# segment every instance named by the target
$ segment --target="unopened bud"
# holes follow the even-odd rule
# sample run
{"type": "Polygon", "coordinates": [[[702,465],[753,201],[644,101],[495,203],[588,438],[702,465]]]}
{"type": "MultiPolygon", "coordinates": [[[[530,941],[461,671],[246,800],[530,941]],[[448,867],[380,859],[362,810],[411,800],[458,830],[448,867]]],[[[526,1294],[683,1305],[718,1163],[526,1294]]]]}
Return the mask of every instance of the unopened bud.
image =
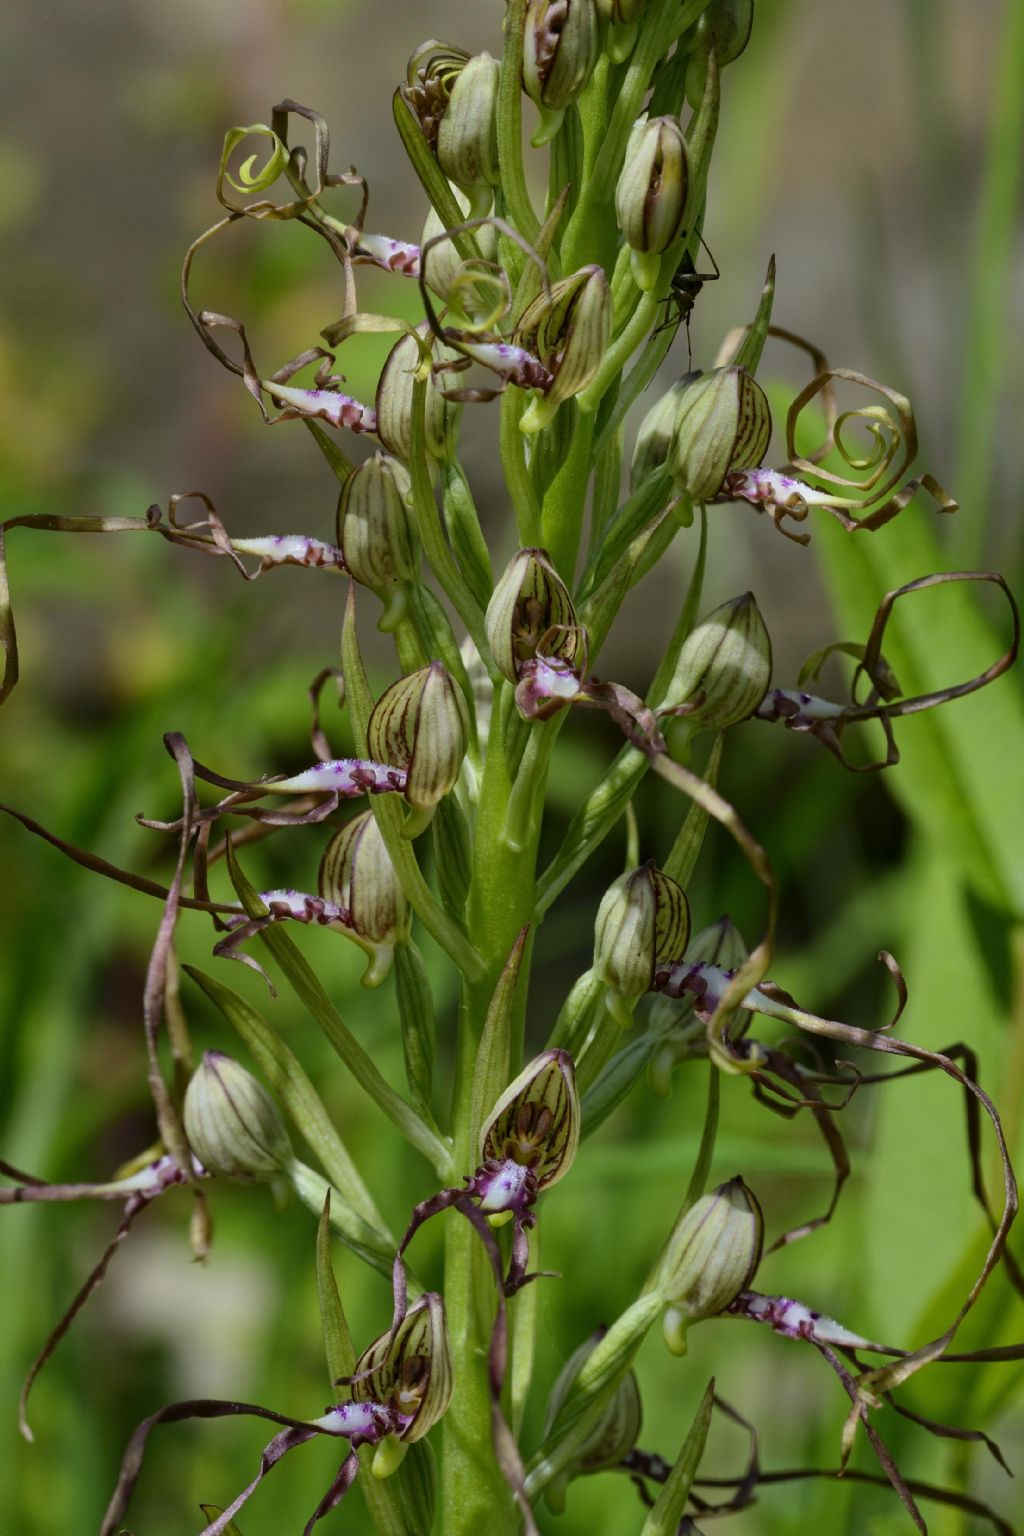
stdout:
{"type": "Polygon", "coordinates": [[[665,1338],[673,1353],[685,1354],[687,1328],[694,1322],[720,1314],[749,1285],[760,1261],[763,1235],[763,1218],[756,1198],[739,1176],[703,1196],[682,1215],[669,1239],[658,1270],[657,1291],[669,1306],[665,1319],[665,1338]]]}
{"type": "MultiPolygon", "coordinates": [[[[468,298],[460,291],[461,309],[467,314],[475,308],[474,290],[479,289],[478,305],[482,313],[486,313],[491,298],[490,285],[474,281],[473,262],[467,272],[467,262],[450,237],[431,246],[424,264],[425,279],[431,290],[447,303],[454,283],[462,290],[469,287],[468,298]]],[[[476,229],[475,238],[485,263],[495,263],[497,256],[497,229],[487,222],[476,229]]],[[[446,232],[446,226],[432,206],[428,211],[421,238],[421,249],[446,232]]],[[[466,217],[470,217],[468,200],[456,191],[456,201],[466,217]]]]}
{"type": "Polygon", "coordinates": [[[470,194],[474,213],[491,202],[491,190],[500,180],[497,145],[497,104],[501,65],[488,53],[484,52],[468,60],[455,79],[438,127],[436,150],[438,162],[446,177],[470,194]]]}
{"type": "Polygon", "coordinates": [[[542,398],[535,398],[521,422],[522,431],[536,431],[548,423],[562,401],[582,392],[595,376],[605,356],[611,337],[613,310],[610,288],[602,266],[590,265],[553,284],[548,292],[540,294],[528,307],[515,330],[514,341],[542,363],[553,378],[542,398]]]}
{"type": "Polygon", "coordinates": [[[375,986],[382,981],[390,969],[395,944],[407,936],[409,908],[372,810],[350,820],[332,837],[321,860],[318,889],[321,896],[349,912],[352,926],[346,933],[365,950],[371,962],[362,980],[364,986],[375,986]]]}
{"type": "Polygon", "coordinates": [[[464,49],[432,39],[425,42],[416,49],[408,61],[406,79],[400,90],[415,114],[429,148],[436,154],[441,122],[455,86],[470,57],[464,49]]]}
{"type": "Polygon", "coordinates": [[[675,435],[680,399],[689,381],[685,378],[678,381],[654,404],[641,421],[632,455],[630,471],[630,493],[636,493],[648,479],[666,466],[675,435]]]}
{"type": "Polygon", "coordinates": [[[188,1085],[183,1106],[183,1120],[189,1143],[200,1163],[211,1175],[240,1182],[268,1182],[289,1169],[295,1161],[291,1145],[277,1106],[260,1082],[236,1061],[221,1052],[207,1051],[188,1085]]]}
{"type": "Polygon", "coordinates": [[[594,0],[529,0],[524,31],[523,86],[540,111],[541,121],[531,140],[536,148],[548,142],[558,130],[566,108],[582,91],[595,67],[599,52],[599,20],[594,0]]]}
{"type": "Polygon", "coordinates": [[[468,721],[464,697],[441,662],[436,661],[390,685],[375,706],[368,721],[368,743],[372,756],[406,771],[405,799],[416,808],[432,808],[456,784],[467,747],[468,721]]]}
{"type": "Polygon", "coordinates": [[[688,207],[689,173],[686,139],[676,118],[665,116],[637,122],[631,134],[615,195],[617,222],[626,242],[634,251],[633,270],[639,287],[646,292],[657,281],[659,263],[656,259],[676,241],[684,227],[688,207]]]}
{"type": "Polygon", "coordinates": [[[717,65],[720,70],[739,57],[746,47],[752,31],[755,0],[711,0],[695,27],[686,71],[685,90],[688,102],[695,111],[699,108],[704,94],[710,46],[714,43],[717,65]]]}
{"type": "Polygon", "coordinates": [[[444,1302],[439,1293],[426,1292],[409,1308],[397,1329],[380,1335],[357,1360],[352,1387],[352,1401],[379,1403],[393,1411],[401,1425],[396,1437],[408,1444],[424,1437],[443,1415],[450,1403],[452,1391],[452,1367],[444,1302]]]}
{"type": "Polygon", "coordinates": [[[670,706],[695,728],[722,730],[750,716],[764,699],[770,683],[772,666],[771,641],[753,594],[748,592],[717,607],[691,633],[681,649],[672,683],[665,694],[670,706]]]}
{"type": "Polygon", "coordinates": [[[556,654],[570,661],[574,659],[578,643],[575,610],[567,588],[554,568],[546,551],[534,548],[521,550],[514,556],[496,585],[486,611],[485,628],[495,666],[509,681],[517,682],[523,662],[533,659],[540,643],[552,630],[565,631],[565,645],[572,649],[572,656],[556,648],[556,654]]]}
{"type": "Polygon", "coordinates": [[[618,64],[628,58],[635,45],[640,17],[646,8],[647,0],[596,0],[599,15],[607,22],[609,27],[605,45],[612,62],[618,64]]]}
{"type": "Polygon", "coordinates": [[[766,396],[752,376],[741,366],[728,366],[689,380],[678,397],[675,434],[668,463],[680,492],[695,501],[706,501],[718,494],[729,471],[761,464],[768,446],[772,426],[770,409],[766,396]]]}
{"type": "MultiPolygon", "coordinates": [[[[423,365],[417,338],[407,334],[399,340],[388,355],[380,375],[376,396],[376,433],[388,452],[407,462],[411,452],[413,396],[417,373],[423,365]]],[[[428,376],[426,388],[425,417],[425,443],[428,454],[434,459],[446,460],[454,451],[462,405],[448,401],[428,376]]]]}
{"type": "Polygon", "coordinates": [[[411,487],[408,471],[397,459],[378,452],[356,467],[346,481],[339,500],[337,520],[337,536],[347,569],[356,580],[381,595],[398,585],[414,580],[417,573],[417,548],[409,514],[411,487]]]}
{"type": "Polygon", "coordinates": [[[539,1193],[565,1176],[571,1167],[578,1147],[581,1115],[572,1058],[563,1050],[551,1049],[534,1058],[499,1098],[481,1130],[480,1153],[481,1163],[514,1164],[531,1172],[539,1193]]]}
{"type": "Polygon", "coordinates": [[[623,1024],[631,1023],[630,1011],[615,1007],[615,1000],[635,1001],[652,988],[656,968],[680,960],[686,949],[690,924],[688,903],[682,888],[650,862],[619,877],[608,890],[600,903],[595,930],[594,971],[610,992],[609,1003],[623,1024]]]}
{"type": "MultiPolygon", "coordinates": [[[[615,1468],[637,1444],[642,1423],[642,1406],[635,1373],[630,1369],[622,1377],[600,1416],[580,1441],[572,1462],[545,1491],[546,1502],[556,1514],[564,1510],[566,1484],[573,1478],[615,1468]]],[[[583,1343],[567,1360],[553,1386],[546,1411],[544,1437],[548,1437],[559,1413],[581,1371],[607,1330],[602,1328],[583,1343]]]]}

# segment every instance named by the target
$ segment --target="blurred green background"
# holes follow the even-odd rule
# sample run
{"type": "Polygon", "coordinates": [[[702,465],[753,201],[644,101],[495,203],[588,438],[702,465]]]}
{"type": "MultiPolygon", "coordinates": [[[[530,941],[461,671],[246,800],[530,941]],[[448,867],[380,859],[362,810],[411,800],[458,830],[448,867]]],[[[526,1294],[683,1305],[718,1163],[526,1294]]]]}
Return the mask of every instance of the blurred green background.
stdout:
{"type": "MultiPolygon", "coordinates": [[[[392,130],[389,95],[422,34],[498,50],[501,5],[320,0],[100,0],[89,6],[18,0],[6,10],[0,130],[0,228],[5,300],[0,325],[0,448],[4,518],[29,511],[138,513],[175,490],[202,487],[234,531],[331,533],[336,490],[299,424],[266,432],[248,398],[199,346],[177,303],[177,267],[186,244],[218,216],[212,192],[222,133],[291,94],[329,118],[335,168],[355,162],[372,183],[369,228],[417,240],[424,210],[392,130]]],[[[776,681],[790,684],[802,656],[835,636],[861,637],[883,591],[933,569],[983,565],[1020,578],[1024,364],[1019,199],[1024,116],[1024,4],[1019,0],[762,0],[750,50],[728,72],[705,232],[723,275],[703,291],[693,317],[694,362],[708,366],[724,329],[749,315],[771,250],[779,259],[775,320],[817,340],[832,360],[883,378],[915,400],[927,468],[956,491],[964,511],[941,526],[923,501],[875,538],[814,524],[811,549],[799,550],[742,507],[713,509],[706,607],[752,586],[776,643],[776,681]]],[[[912,991],[904,1032],[933,1048],[968,1040],[1024,1157],[1024,710],[1016,677],[982,694],[902,725],[903,765],[883,779],[847,776],[812,743],[750,724],[729,735],[722,784],[768,847],[783,880],[783,925],[775,978],[812,1008],[878,1024],[888,1004],[873,956],[883,944],[901,957],[912,991]]],[[[201,758],[241,777],[305,762],[307,682],[336,657],[341,583],[290,569],[247,587],[223,564],[139,538],[74,539],[14,530],[8,551],[24,678],[0,718],[0,795],[72,840],[163,878],[169,846],[132,816],[174,814],[175,777],[160,735],[181,729],[201,758]]],[[[22,1373],[115,1226],[113,1208],[18,1208],[0,1220],[0,1510],[17,1536],[61,1536],[95,1529],[131,1426],[173,1396],[231,1395],[305,1415],[326,1402],[308,1215],[260,1190],[214,1190],[216,1245],[205,1269],[189,1262],[187,1198],[173,1195],[145,1216],[36,1390],[34,1447],[18,1441],[13,1410],[22,1373]]],[[[141,986],[158,907],[82,872],[8,822],[0,826],[0,1154],[48,1179],[101,1178],[152,1139],[141,1035],[141,986]]],[[[856,1168],[833,1227],[765,1261],[758,1284],[801,1297],[870,1336],[913,1345],[953,1314],[984,1239],[969,1193],[958,1090],[927,1078],[861,1094],[843,1121],[856,1168]]],[[[700,1133],[705,1068],[680,1070],[667,1100],[640,1085],[544,1206],[544,1263],[566,1277],[543,1283],[538,1369],[526,1440],[536,1443],[548,1384],[577,1342],[630,1301],[683,1195],[700,1133]]],[[[673,1457],[711,1372],[722,1395],[761,1426],[764,1465],[835,1465],[846,1401],[813,1351],[724,1322],[696,1330],[685,1362],[651,1340],[640,1358],[647,1447],[673,1457]]],[[[333,273],[297,227],[236,230],[196,271],[199,302],[245,316],[271,368],[310,343],[341,305],[333,273]]],[[[727,1082],[715,1177],[743,1173],[765,1203],[770,1233],[817,1213],[829,1198],[828,1162],[812,1125],[766,1116],[740,1082],[727,1082]]],[[[268,1011],[312,1074],[395,1229],[432,1182],[353,1087],[307,1016],[236,969],[225,978],[268,1011]]],[[[197,1528],[199,1499],[227,1501],[252,1473],[263,1431],[234,1421],[158,1433],[131,1514],[138,1535],[197,1528]]],[[[1001,651],[1003,615],[970,593],[946,588],[901,615],[887,650],[910,692],[969,676],[1001,651]]],[[[728,1527],[740,1536],[882,1536],[911,1528],[891,1495],[856,1486],[809,1483],[771,1490],[728,1527]]],[[[569,889],[539,935],[530,1029],[542,1041],[571,981],[586,965],[594,909],[625,854],[616,836],[569,889]]],[[[1021,1367],[936,1368],[904,1394],[917,1411],[991,1429],[1017,1467],[1024,1465],[1021,1367]]],[[[601,669],[643,689],[677,610],[694,551],[685,536],[625,611],[601,669]]],[[[392,986],[362,993],[358,953],[328,933],[300,932],[298,940],[387,1076],[401,1080],[392,986]]],[[[936,1443],[886,1411],[879,1422],[908,1475],[968,1488],[1011,1518],[1024,1504],[982,1448],[936,1443]]],[[[329,1478],[335,1449],[316,1443],[275,1472],[241,1522],[246,1536],[297,1530],[329,1478]]],[[[728,909],[753,940],[761,910],[729,844],[710,838],[690,893],[698,927],[728,909]]],[[[564,731],[551,805],[551,844],[617,745],[599,722],[564,731]]],[[[636,1532],[643,1512],[625,1477],[578,1481],[551,1533],[636,1532]]],[[[493,451],[494,413],[477,406],[464,457],[498,562],[514,539],[493,451]]],[[[313,829],[253,850],[246,867],[263,885],[312,882],[324,835],[313,829]]],[[[1024,1308],[998,1274],[960,1337],[981,1344],[1024,1339],[1024,1308]]],[[[386,1286],[341,1253],[338,1276],[357,1340],[386,1326],[386,1286]]],[[[679,807],[649,785],[640,801],[643,855],[665,855],[679,807]]],[[[193,990],[184,997],[197,1044],[237,1050],[227,1028],[193,990]]],[[[708,1469],[739,1472],[746,1448],[738,1431],[722,1423],[713,1429],[708,1469]]],[[[364,308],[411,304],[413,289],[371,273],[359,293],[364,308]]],[[[194,916],[181,923],[182,957],[209,968],[210,928],[194,916]]],[[[352,393],[368,397],[380,351],[367,344],[348,369],[352,393]]],[[[966,1536],[984,1525],[937,1507],[928,1513],[937,1536],[966,1536]]],[[[428,949],[442,1026],[453,1017],[450,975],[428,949]]],[[[417,1239],[421,1274],[437,1279],[438,1230],[417,1239]]],[[[357,1497],[332,1519],[338,1530],[369,1528],[357,1497]]],[[[801,383],[788,355],[768,351],[766,374],[801,383]]],[[[391,665],[383,639],[366,629],[380,684],[391,665]]],[[[680,336],[666,378],[687,366],[680,336]]]]}

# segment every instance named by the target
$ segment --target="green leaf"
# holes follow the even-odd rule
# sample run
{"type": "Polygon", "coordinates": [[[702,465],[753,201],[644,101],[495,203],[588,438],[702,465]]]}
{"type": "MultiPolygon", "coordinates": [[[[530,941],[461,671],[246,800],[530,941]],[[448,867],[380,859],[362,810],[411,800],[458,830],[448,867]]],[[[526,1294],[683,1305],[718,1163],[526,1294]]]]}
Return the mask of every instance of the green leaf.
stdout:
{"type": "Polygon", "coordinates": [[[330,1252],[330,1217],[331,1195],[328,1191],[318,1226],[316,1245],[316,1280],[329,1382],[333,1387],[340,1377],[353,1375],[357,1358],[338,1289],[330,1252]]]}
{"type": "Polygon", "coordinates": [[[245,1000],[224,984],[195,967],[186,965],[184,969],[235,1029],[259,1065],[262,1076],[320,1162],[331,1182],[346,1193],[350,1203],[367,1222],[385,1232],[387,1227],[307,1074],[294,1054],[269,1023],[245,1000]]]}
{"type": "MultiPolygon", "coordinates": [[[[411,1107],[385,1080],[370,1057],[349,1030],[315,974],[290,937],[279,924],[272,924],[261,931],[260,938],[277,961],[290,986],[322,1030],[357,1082],[414,1147],[427,1157],[441,1176],[446,1176],[450,1161],[448,1149],[437,1133],[428,1128],[411,1107]]],[[[250,916],[263,915],[266,910],[258,895],[241,871],[229,841],[228,862],[232,881],[244,908],[250,916]]]]}
{"type": "Polygon", "coordinates": [[[511,1064],[509,1056],[516,988],[529,930],[525,926],[519,934],[499,977],[490,1003],[477,1050],[473,1085],[471,1119],[471,1134],[474,1146],[485,1116],[507,1085],[511,1074],[511,1064]]]}
{"type": "MultiPolygon", "coordinates": [[[[670,852],[662,867],[663,872],[685,889],[689,883],[698,859],[709,822],[709,815],[706,809],[697,802],[693,802],[670,852]]],[[[715,737],[710,754],[702,775],[706,783],[715,788],[721,759],[724,736],[720,731],[715,737]]]]}
{"type": "Polygon", "coordinates": [[[428,1123],[432,1122],[431,1095],[435,1048],[434,1004],[429,981],[422,957],[410,939],[397,945],[394,960],[397,997],[408,1085],[418,1111],[428,1123]]]}
{"type": "Polygon", "coordinates": [[[667,1481],[661,1490],[656,1502],[642,1528],[641,1536],[675,1536],[684,1515],[687,1501],[705,1446],[713,1406],[714,1384],[713,1378],[707,1388],[696,1415],[667,1481]]]}
{"type": "Polygon", "coordinates": [[[350,1206],[343,1192],[331,1187],[321,1174],[296,1159],[286,1171],[288,1181],[298,1198],[318,1219],[329,1195],[331,1226],[355,1255],[387,1278],[391,1278],[395,1249],[394,1239],[367,1222],[350,1206]]]}

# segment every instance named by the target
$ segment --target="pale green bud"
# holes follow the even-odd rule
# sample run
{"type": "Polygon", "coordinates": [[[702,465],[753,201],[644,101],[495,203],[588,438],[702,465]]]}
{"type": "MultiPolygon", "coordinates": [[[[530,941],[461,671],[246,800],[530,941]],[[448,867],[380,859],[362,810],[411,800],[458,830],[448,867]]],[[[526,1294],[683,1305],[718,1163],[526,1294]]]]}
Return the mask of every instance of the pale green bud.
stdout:
{"type": "Polygon", "coordinates": [[[770,409],[766,396],[752,376],[743,367],[729,366],[695,377],[686,383],[677,400],[676,428],[668,463],[679,491],[694,501],[708,501],[718,494],[729,471],[760,465],[768,446],[772,426],[770,409]]]}
{"type": "Polygon", "coordinates": [[[318,894],[349,911],[352,925],[349,935],[369,955],[371,963],[362,979],[364,986],[375,986],[382,981],[390,969],[395,944],[407,937],[409,918],[405,896],[372,810],[351,819],[332,837],[320,862],[318,894]]]}
{"type": "Polygon", "coordinates": [[[595,928],[594,971],[614,997],[635,1001],[651,989],[657,968],[682,960],[686,948],[690,924],[687,898],[679,885],[650,862],[619,877],[602,897],[595,928]]]}
{"type": "Polygon", "coordinates": [[[675,434],[679,403],[689,380],[683,379],[676,382],[647,412],[640,425],[632,455],[630,473],[630,489],[633,494],[654,474],[666,466],[675,434]]]}
{"type": "Polygon", "coordinates": [[[468,60],[456,77],[438,127],[436,153],[439,166],[449,179],[468,192],[497,185],[500,179],[497,145],[497,103],[501,65],[488,53],[484,52],[468,60]]]}
{"type": "Polygon", "coordinates": [[[378,452],[356,467],[346,481],[339,500],[337,519],[337,542],[342,551],[346,567],[356,580],[380,593],[395,585],[415,580],[418,568],[416,540],[410,519],[411,485],[409,473],[397,459],[378,452]]]}
{"type": "Polygon", "coordinates": [[[659,1265],[656,1290],[669,1307],[664,1324],[666,1341],[673,1353],[685,1353],[687,1328],[694,1322],[720,1314],[749,1286],[760,1261],[763,1237],[763,1217],[756,1198],[739,1176],[703,1196],[681,1216],[669,1239],[659,1265]]]}
{"type": "Polygon", "coordinates": [[[582,643],[570,594],[543,549],[522,549],[514,556],[496,585],[486,611],[485,626],[492,657],[498,670],[510,681],[517,682],[521,664],[536,655],[539,642],[553,629],[565,630],[564,644],[550,653],[572,662],[582,643]]]}
{"type": "Polygon", "coordinates": [[[722,730],[750,716],[762,701],[770,684],[772,665],[771,641],[753,594],[748,592],[719,606],[692,631],[682,648],[666,698],[671,709],[677,710],[689,725],[702,729],[722,730]]]}
{"type": "Polygon", "coordinates": [[[390,1329],[375,1340],[357,1360],[352,1387],[352,1401],[382,1403],[410,1420],[398,1438],[409,1444],[424,1437],[446,1412],[452,1396],[452,1365],[444,1303],[440,1294],[427,1292],[411,1305],[394,1334],[390,1329]]]}
{"type": "Polygon", "coordinates": [[[535,1057],[499,1098],[484,1123],[480,1139],[480,1163],[514,1162],[534,1173],[538,1192],[555,1184],[569,1172],[578,1147],[581,1116],[573,1060],[564,1050],[550,1049],[535,1057]]]}
{"type": "Polygon", "coordinates": [[[695,111],[700,107],[705,89],[709,49],[714,44],[719,70],[732,62],[745,50],[751,34],[754,14],[754,0],[712,0],[696,25],[686,71],[685,90],[688,102],[695,111]]]}
{"type": "Polygon", "coordinates": [[[560,403],[584,390],[598,372],[610,342],[613,314],[611,293],[603,268],[591,264],[551,285],[549,292],[540,294],[528,307],[517,325],[513,341],[541,361],[554,376],[543,397],[535,398],[521,422],[522,431],[537,431],[551,419],[560,403]]]}
{"type": "Polygon", "coordinates": [[[638,284],[645,291],[653,287],[658,275],[658,257],[676,241],[684,227],[688,209],[689,173],[687,146],[680,124],[675,118],[665,116],[637,122],[632,131],[615,194],[616,217],[625,241],[641,259],[632,263],[638,284]]]}
{"type": "MultiPolygon", "coordinates": [[[[425,277],[429,287],[438,297],[447,302],[453,283],[470,287],[470,298],[462,297],[461,306],[465,312],[475,307],[472,301],[474,289],[479,289],[478,305],[483,313],[491,299],[491,284],[473,280],[472,269],[468,271],[465,259],[458,250],[453,240],[448,239],[431,246],[424,264],[425,277]]],[[[476,241],[485,262],[494,263],[497,258],[497,229],[489,223],[480,226],[474,233],[476,241]]],[[[421,239],[421,249],[446,231],[446,226],[432,206],[427,213],[421,239]]],[[[466,217],[470,217],[468,200],[456,190],[454,194],[457,202],[466,217]]]]}
{"type": "Polygon", "coordinates": [[[368,751],[374,760],[407,770],[405,797],[413,807],[431,808],[452,789],[458,778],[468,741],[468,717],[463,695],[441,662],[437,661],[399,680],[387,689],[373,709],[368,724],[368,751]]]}
{"type": "Polygon", "coordinates": [[[580,94],[594,69],[599,53],[599,20],[594,0],[529,0],[524,31],[523,87],[540,110],[541,121],[531,141],[536,148],[549,141],[558,130],[566,107],[580,94]]]}
{"type": "MultiPolygon", "coordinates": [[[[385,361],[378,383],[375,405],[377,416],[376,434],[387,450],[403,461],[408,461],[411,450],[411,428],[413,397],[416,375],[423,365],[417,339],[407,333],[395,344],[385,361]]],[[[445,460],[453,454],[462,410],[461,404],[447,400],[428,376],[425,412],[425,437],[427,452],[434,459],[445,460]]]]}
{"type": "Polygon", "coordinates": [[[277,1106],[260,1082],[235,1060],[220,1052],[206,1051],[187,1088],[183,1108],[183,1121],[189,1144],[201,1164],[213,1176],[241,1182],[266,1182],[289,1170],[295,1161],[291,1145],[277,1106]]]}
{"type": "MultiPolygon", "coordinates": [[[[566,1485],[572,1478],[618,1467],[625,1455],[637,1445],[642,1423],[642,1406],[635,1373],[630,1369],[622,1377],[600,1416],[580,1442],[572,1462],[545,1491],[546,1501],[555,1513],[563,1513],[566,1485]]],[[[603,1327],[583,1343],[567,1360],[553,1386],[546,1411],[543,1439],[547,1441],[559,1412],[585,1364],[607,1331],[603,1327]]]]}

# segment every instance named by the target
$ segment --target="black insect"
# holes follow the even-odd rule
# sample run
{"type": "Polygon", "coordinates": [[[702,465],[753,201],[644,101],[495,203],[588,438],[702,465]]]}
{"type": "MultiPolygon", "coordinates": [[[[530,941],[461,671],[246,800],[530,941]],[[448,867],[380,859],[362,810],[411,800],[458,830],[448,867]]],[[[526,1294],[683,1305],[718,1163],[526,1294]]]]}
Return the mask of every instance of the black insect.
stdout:
{"type": "Polygon", "coordinates": [[[686,330],[689,362],[692,366],[692,350],[690,334],[690,317],[695,303],[705,282],[717,280],[721,274],[714,257],[702,236],[698,235],[699,242],[706,252],[714,271],[699,273],[689,250],[685,253],[672,279],[669,290],[663,302],[671,307],[668,316],[655,334],[671,326],[677,329],[680,324],[685,324],[686,330]]]}

